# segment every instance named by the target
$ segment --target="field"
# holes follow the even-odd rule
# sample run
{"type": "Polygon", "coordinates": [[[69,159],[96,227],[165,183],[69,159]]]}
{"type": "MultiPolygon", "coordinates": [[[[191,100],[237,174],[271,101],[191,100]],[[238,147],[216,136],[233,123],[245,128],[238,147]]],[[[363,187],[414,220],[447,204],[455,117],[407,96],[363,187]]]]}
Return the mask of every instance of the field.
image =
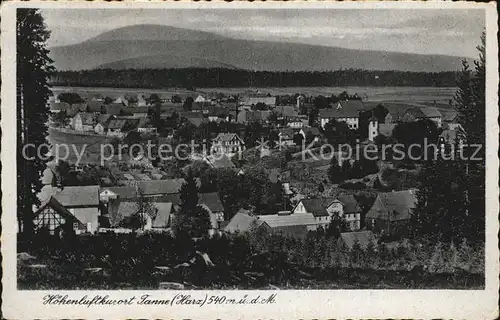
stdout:
{"type": "MultiPolygon", "coordinates": [[[[48,139],[52,146],[52,155],[56,156],[60,159],[75,163],[80,155],[81,157],[80,164],[100,164],[100,152],[101,146],[111,142],[111,138],[105,136],[89,135],[63,132],[52,128],[49,131],[48,139]],[[68,151],[67,149],[63,146],[68,146],[68,151]]],[[[104,149],[106,156],[109,152],[109,148],[104,149]]]]}
{"type": "Polygon", "coordinates": [[[219,93],[230,94],[244,94],[249,91],[257,92],[274,95],[280,95],[300,93],[308,95],[323,95],[328,96],[332,94],[337,94],[346,91],[352,94],[356,93],[366,101],[394,101],[418,103],[429,103],[448,104],[448,100],[453,98],[457,88],[441,87],[336,87],[291,87],[279,88],[275,87],[263,88],[254,87],[250,88],[198,88],[194,91],[171,88],[165,88],[165,90],[134,88],[113,88],[71,87],[53,87],[52,90],[55,94],[72,91],[80,93],[83,96],[99,93],[106,96],[115,97],[127,94],[142,94],[149,95],[153,93],[159,93],[168,95],[172,95],[176,94],[182,96],[190,95],[219,93]]]}

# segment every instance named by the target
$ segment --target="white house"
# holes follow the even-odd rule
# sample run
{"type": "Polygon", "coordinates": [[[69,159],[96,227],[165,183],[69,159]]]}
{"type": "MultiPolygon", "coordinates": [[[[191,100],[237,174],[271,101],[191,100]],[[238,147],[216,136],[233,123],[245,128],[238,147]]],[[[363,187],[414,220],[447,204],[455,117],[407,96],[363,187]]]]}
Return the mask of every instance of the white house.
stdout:
{"type": "Polygon", "coordinates": [[[217,137],[213,141],[211,149],[211,154],[224,154],[230,156],[234,155],[234,154],[245,150],[244,142],[237,134],[233,133],[219,133],[217,137]]]}
{"type": "Polygon", "coordinates": [[[361,100],[349,100],[345,101],[341,101],[332,107],[334,108],[320,110],[319,115],[320,124],[322,128],[332,119],[344,122],[348,125],[349,129],[355,130],[359,128],[359,112],[365,110],[365,106],[361,100]]]}
{"type": "Polygon", "coordinates": [[[94,115],[91,113],[89,113],[80,112],[73,118],[73,122],[72,120],[74,130],[84,132],[90,131],[94,131],[94,115]]]}
{"type": "Polygon", "coordinates": [[[351,231],[355,231],[361,229],[361,208],[356,200],[353,195],[343,195],[333,199],[325,199],[326,210],[330,217],[338,216],[344,219],[351,231]]]}

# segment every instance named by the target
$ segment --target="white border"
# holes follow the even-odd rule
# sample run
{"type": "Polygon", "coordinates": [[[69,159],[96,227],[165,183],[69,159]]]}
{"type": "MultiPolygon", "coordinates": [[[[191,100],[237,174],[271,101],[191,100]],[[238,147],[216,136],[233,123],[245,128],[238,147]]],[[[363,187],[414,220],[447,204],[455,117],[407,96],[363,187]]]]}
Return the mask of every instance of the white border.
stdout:
{"type": "MultiPolygon", "coordinates": [[[[284,3],[272,2],[135,2],[123,3],[50,1],[52,2],[4,2],[1,6],[1,56],[2,76],[1,105],[2,148],[1,153],[2,169],[2,238],[3,273],[2,312],[6,319],[42,318],[116,318],[209,319],[260,318],[264,319],[311,318],[452,318],[492,319],[498,316],[499,259],[498,242],[498,154],[498,72],[497,15],[495,3],[451,2],[288,2],[284,3]],[[16,122],[15,103],[15,10],[19,7],[59,8],[203,8],[259,8],[278,9],[295,8],[378,9],[382,8],[401,9],[484,9],[486,13],[487,43],[486,141],[487,145],[486,198],[486,286],[486,290],[278,290],[277,304],[256,306],[215,306],[193,307],[173,306],[92,307],[42,306],[42,297],[50,291],[18,291],[16,287],[16,170],[15,159],[16,149],[15,126],[16,122]]],[[[172,297],[177,291],[87,291],[88,294],[108,294],[114,298],[125,297],[147,293],[156,298],[172,297]]],[[[232,296],[257,293],[268,295],[272,291],[230,291],[226,293],[232,296]]],[[[191,291],[192,296],[201,296],[208,292],[216,295],[215,291],[191,291]]],[[[58,291],[75,297],[81,296],[80,291],[58,291]]]]}

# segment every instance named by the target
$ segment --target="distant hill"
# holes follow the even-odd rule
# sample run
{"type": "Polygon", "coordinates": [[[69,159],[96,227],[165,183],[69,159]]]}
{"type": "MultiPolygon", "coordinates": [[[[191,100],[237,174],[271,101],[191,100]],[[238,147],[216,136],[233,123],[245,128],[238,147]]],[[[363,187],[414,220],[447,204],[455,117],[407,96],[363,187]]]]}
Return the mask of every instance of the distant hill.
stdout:
{"type": "Polygon", "coordinates": [[[368,51],[293,43],[256,41],[233,39],[201,31],[153,25],[137,25],[109,31],[79,44],[51,48],[51,56],[58,70],[76,70],[100,68],[136,68],[181,67],[222,66],[241,69],[277,71],[290,70],[296,71],[315,70],[359,69],[378,70],[423,71],[428,72],[451,71],[459,70],[461,66],[461,58],[441,55],[424,55],[377,51],[368,51]]]}
{"type": "Polygon", "coordinates": [[[114,62],[106,63],[97,67],[100,69],[113,69],[117,70],[126,69],[159,69],[182,68],[187,68],[191,67],[200,68],[220,68],[237,69],[237,67],[231,65],[208,59],[192,57],[169,55],[157,55],[153,56],[148,56],[126,59],[114,62]]]}

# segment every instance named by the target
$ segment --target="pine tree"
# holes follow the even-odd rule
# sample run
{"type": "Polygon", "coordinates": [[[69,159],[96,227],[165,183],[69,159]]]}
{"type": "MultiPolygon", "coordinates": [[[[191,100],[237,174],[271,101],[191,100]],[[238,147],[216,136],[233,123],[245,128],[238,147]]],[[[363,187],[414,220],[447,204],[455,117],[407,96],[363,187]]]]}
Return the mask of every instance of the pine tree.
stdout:
{"type": "Polygon", "coordinates": [[[330,166],[329,166],[327,174],[328,174],[328,177],[331,183],[336,184],[340,183],[342,181],[341,178],[341,172],[340,167],[336,158],[334,157],[333,156],[330,162],[330,166]]]}
{"type": "Polygon", "coordinates": [[[198,204],[199,200],[198,191],[198,187],[191,170],[188,170],[186,178],[186,182],[182,185],[180,192],[180,207],[178,212],[173,221],[173,229],[176,236],[180,236],[187,235],[191,237],[200,237],[206,235],[211,227],[211,222],[208,210],[203,206],[198,204]]]}
{"type": "Polygon", "coordinates": [[[16,25],[17,37],[17,61],[16,65],[17,87],[17,149],[18,201],[18,223],[24,234],[30,236],[33,232],[33,206],[40,204],[36,196],[42,188],[41,177],[46,167],[45,161],[36,156],[36,148],[27,148],[25,158],[22,153],[23,146],[32,144],[36,147],[46,142],[49,109],[47,103],[48,99],[51,94],[47,80],[54,70],[51,64],[52,60],[48,57],[49,51],[46,47],[46,42],[50,35],[38,10],[39,9],[17,9],[17,21],[16,25]]]}

